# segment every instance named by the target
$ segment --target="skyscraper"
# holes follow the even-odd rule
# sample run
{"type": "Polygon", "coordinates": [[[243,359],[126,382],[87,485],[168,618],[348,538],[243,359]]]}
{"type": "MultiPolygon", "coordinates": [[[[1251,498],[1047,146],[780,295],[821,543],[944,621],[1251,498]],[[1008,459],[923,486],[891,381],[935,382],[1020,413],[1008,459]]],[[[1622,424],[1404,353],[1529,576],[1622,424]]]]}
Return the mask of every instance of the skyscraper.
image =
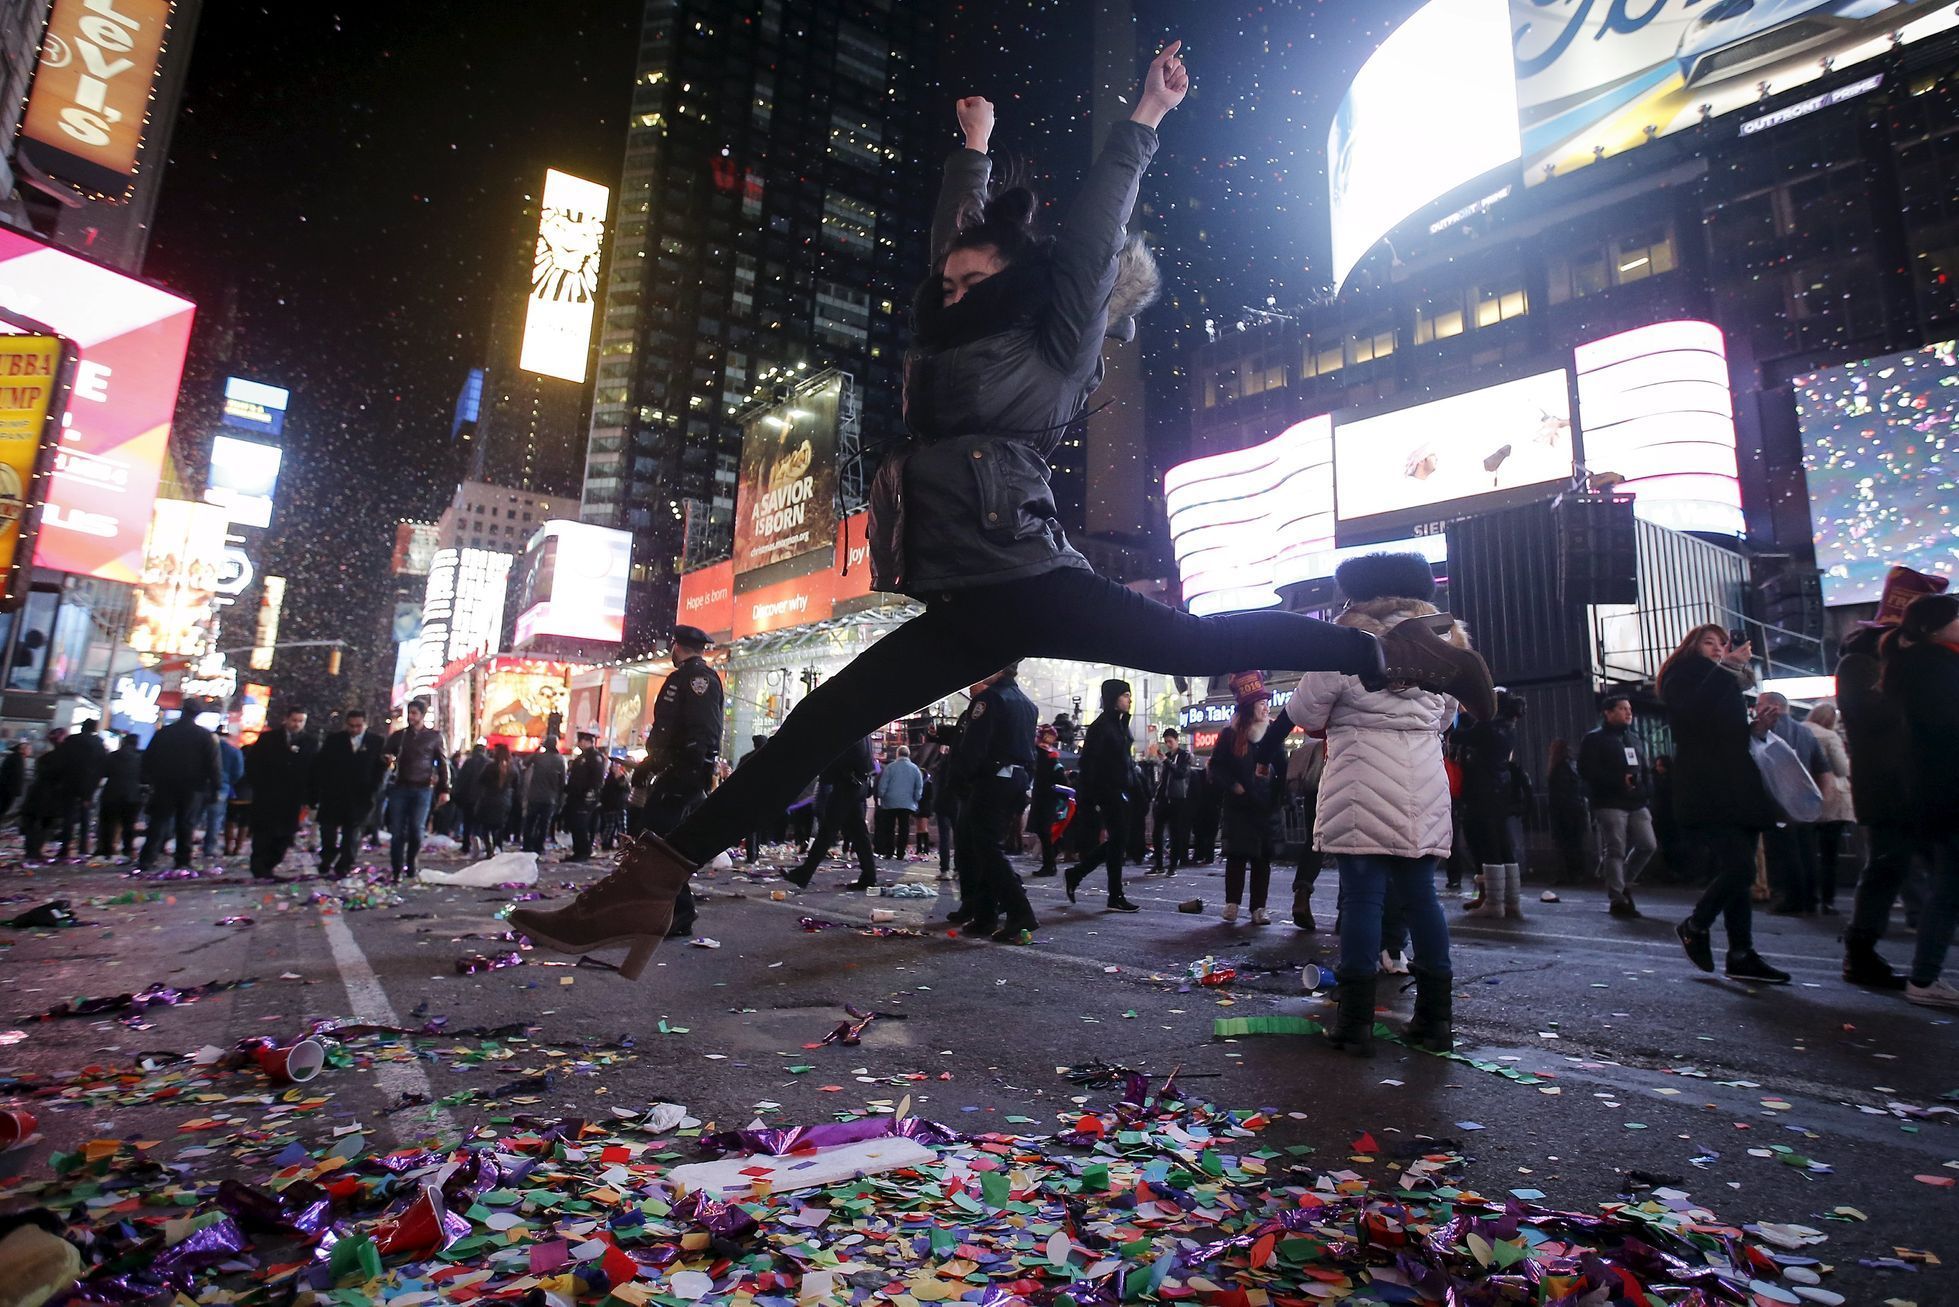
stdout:
{"type": "Polygon", "coordinates": [[[771,374],[834,366],[852,374],[862,397],[861,438],[867,449],[898,435],[904,318],[927,256],[929,214],[944,150],[953,144],[951,109],[931,96],[941,6],[927,0],[647,0],[599,333],[598,362],[582,499],[584,520],[631,530],[635,539],[625,647],[648,647],[673,620],[680,560],[722,542],[732,527],[740,428],[736,420],[771,374]]]}

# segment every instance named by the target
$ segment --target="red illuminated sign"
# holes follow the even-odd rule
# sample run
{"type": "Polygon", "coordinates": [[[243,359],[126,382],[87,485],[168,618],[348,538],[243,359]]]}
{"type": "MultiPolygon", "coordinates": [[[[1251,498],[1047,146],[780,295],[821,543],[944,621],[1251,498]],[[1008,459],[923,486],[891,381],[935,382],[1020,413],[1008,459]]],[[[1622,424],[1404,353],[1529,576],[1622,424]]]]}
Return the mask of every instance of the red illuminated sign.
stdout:
{"type": "Polygon", "coordinates": [[[680,579],[677,623],[698,627],[718,642],[730,639],[734,626],[733,561],[724,561],[683,574],[680,579]]]}
{"type": "Polygon", "coordinates": [[[0,228],[0,306],[51,326],[77,344],[80,354],[33,562],[40,567],[127,583],[141,580],[145,542],[178,393],[195,307],[190,301],[17,233],[0,228]]]}

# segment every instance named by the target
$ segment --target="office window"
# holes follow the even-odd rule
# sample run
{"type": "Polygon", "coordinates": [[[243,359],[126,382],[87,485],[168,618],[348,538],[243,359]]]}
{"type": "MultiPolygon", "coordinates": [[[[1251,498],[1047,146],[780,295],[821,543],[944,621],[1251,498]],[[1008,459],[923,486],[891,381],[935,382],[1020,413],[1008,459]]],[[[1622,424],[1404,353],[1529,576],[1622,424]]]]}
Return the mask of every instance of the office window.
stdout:
{"type": "Polygon", "coordinates": [[[1433,295],[1416,308],[1415,344],[1421,345],[1462,334],[1466,327],[1463,292],[1458,289],[1433,295]]]}
{"type": "Polygon", "coordinates": [[[1347,338],[1347,360],[1349,364],[1358,364],[1384,359],[1394,352],[1395,344],[1394,335],[1391,327],[1350,333],[1347,338]]]}
{"type": "Polygon", "coordinates": [[[821,342],[848,349],[862,348],[867,342],[870,307],[870,298],[868,292],[836,282],[818,280],[816,288],[814,325],[816,335],[821,342]]]}
{"type": "Polygon", "coordinates": [[[877,212],[873,207],[849,195],[831,189],[825,193],[822,223],[822,236],[825,246],[866,255],[873,254],[877,212]]]}
{"type": "Polygon", "coordinates": [[[1616,284],[1623,285],[1674,270],[1677,265],[1674,243],[1669,231],[1661,229],[1614,241],[1612,262],[1616,284]]]}
{"type": "Polygon", "coordinates": [[[1527,297],[1520,283],[1506,282],[1494,286],[1480,287],[1475,290],[1475,322],[1478,327],[1487,327],[1525,315],[1527,311],[1527,297]]]}

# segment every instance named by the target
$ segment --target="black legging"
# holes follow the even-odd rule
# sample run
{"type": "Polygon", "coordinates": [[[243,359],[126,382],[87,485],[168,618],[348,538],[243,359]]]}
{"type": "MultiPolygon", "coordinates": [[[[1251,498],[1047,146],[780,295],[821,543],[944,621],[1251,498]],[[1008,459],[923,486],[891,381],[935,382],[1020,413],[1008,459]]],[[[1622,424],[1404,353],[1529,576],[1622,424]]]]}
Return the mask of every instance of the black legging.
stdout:
{"type": "Polygon", "coordinates": [[[669,838],[675,848],[698,866],[740,841],[757,813],[780,810],[846,744],[1028,656],[1125,666],[1164,674],[1215,675],[1248,669],[1359,671],[1372,663],[1371,635],[1287,612],[1261,611],[1198,617],[1166,606],[1086,570],[1072,567],[1017,581],[953,592],[933,599],[924,613],[884,637],[801,701],[770,740],[709,797],[669,838]]]}
{"type": "Polygon", "coordinates": [[[1720,826],[1682,829],[1683,842],[1698,855],[1712,877],[1686,923],[1696,931],[1707,932],[1718,915],[1725,921],[1729,953],[1738,954],[1752,951],[1752,892],[1756,874],[1755,856],[1758,832],[1744,828],[1720,826]]]}

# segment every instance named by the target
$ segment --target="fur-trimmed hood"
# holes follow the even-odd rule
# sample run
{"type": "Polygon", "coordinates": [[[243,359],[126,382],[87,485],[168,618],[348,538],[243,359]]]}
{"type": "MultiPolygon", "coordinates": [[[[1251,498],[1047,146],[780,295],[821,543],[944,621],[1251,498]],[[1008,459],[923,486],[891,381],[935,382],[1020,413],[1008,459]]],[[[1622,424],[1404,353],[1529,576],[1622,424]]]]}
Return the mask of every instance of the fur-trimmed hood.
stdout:
{"type": "MultiPolygon", "coordinates": [[[[1436,615],[1440,610],[1431,602],[1403,597],[1388,596],[1350,604],[1335,620],[1337,624],[1362,629],[1380,637],[1400,622],[1409,618],[1436,615]]],[[[1472,648],[1466,626],[1459,619],[1452,624],[1448,639],[1455,647],[1466,650],[1472,648]]]]}
{"type": "Polygon", "coordinates": [[[1117,255],[1117,272],[1109,307],[1109,321],[1106,337],[1125,342],[1133,340],[1137,331],[1136,317],[1156,301],[1161,292],[1161,274],[1154,257],[1140,235],[1131,235],[1117,255]]]}

